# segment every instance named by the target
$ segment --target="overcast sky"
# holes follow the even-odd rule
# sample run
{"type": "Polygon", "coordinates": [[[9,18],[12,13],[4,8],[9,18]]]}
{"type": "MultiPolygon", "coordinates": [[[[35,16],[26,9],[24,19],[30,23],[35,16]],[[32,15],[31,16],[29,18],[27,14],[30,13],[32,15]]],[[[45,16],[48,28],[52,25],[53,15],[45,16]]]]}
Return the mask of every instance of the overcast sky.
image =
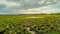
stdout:
{"type": "Polygon", "coordinates": [[[46,13],[59,13],[60,11],[60,0],[0,0],[0,14],[33,14],[46,13]]]}

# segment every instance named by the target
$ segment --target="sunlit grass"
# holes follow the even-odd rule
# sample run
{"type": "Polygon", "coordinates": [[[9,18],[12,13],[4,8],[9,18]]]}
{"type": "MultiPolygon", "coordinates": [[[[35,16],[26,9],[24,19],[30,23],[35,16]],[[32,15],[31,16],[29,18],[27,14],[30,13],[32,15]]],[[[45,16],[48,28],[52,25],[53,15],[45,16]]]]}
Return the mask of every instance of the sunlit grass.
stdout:
{"type": "Polygon", "coordinates": [[[42,16],[40,17],[32,16],[30,17],[24,17],[27,18],[46,18],[42,16]]]}

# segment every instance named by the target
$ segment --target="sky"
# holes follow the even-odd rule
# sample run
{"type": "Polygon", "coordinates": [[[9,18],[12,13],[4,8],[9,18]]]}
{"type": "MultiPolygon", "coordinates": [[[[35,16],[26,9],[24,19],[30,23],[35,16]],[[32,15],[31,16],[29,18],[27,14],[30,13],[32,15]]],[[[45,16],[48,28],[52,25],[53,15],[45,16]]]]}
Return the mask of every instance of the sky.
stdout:
{"type": "Polygon", "coordinates": [[[48,14],[53,13],[60,13],[60,0],[0,0],[0,14],[35,14],[46,13],[50,13],[48,14]]]}

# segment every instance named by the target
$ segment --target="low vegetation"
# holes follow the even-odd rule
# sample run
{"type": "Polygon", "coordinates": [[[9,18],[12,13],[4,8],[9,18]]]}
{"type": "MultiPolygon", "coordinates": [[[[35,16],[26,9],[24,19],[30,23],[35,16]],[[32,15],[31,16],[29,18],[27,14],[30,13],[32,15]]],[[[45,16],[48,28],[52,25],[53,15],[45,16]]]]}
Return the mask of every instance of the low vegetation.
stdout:
{"type": "Polygon", "coordinates": [[[60,15],[22,15],[24,16],[20,15],[22,16],[18,15],[12,15],[14,16],[9,15],[11,16],[0,16],[0,33],[3,34],[32,34],[30,31],[33,31],[34,33],[35,34],[53,34],[51,33],[56,34],[60,34],[60,33],[58,33],[56,32],[60,32],[60,15]],[[29,30],[28,29],[29,27],[29,30]]]}

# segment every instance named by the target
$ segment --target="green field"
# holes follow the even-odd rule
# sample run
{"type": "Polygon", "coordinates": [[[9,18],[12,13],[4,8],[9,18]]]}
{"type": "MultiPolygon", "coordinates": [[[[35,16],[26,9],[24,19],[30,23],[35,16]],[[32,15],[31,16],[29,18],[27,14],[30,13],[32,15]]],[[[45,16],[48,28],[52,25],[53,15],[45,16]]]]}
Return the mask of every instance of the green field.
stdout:
{"type": "Polygon", "coordinates": [[[5,34],[32,34],[32,33],[35,34],[60,34],[59,31],[60,33],[60,15],[9,15],[11,16],[6,15],[4,16],[0,16],[0,33],[4,32],[2,33],[5,34]],[[33,32],[34,32],[35,33],[33,33],[33,32]]]}

